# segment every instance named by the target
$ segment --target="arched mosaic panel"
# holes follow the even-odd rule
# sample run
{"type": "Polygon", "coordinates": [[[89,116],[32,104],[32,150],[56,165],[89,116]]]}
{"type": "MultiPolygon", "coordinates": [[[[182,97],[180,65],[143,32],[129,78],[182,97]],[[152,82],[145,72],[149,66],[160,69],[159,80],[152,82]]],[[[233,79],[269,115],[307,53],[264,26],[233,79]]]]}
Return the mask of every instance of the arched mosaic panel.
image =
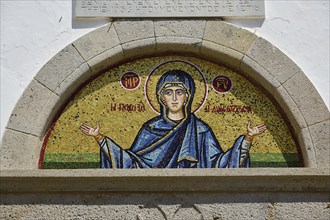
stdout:
{"type": "Polygon", "coordinates": [[[40,168],[125,168],[145,167],[159,168],[194,167],[198,168],[211,167],[296,167],[302,164],[295,142],[288,127],[274,104],[256,87],[238,73],[223,66],[207,61],[191,57],[177,56],[163,56],[140,59],[117,66],[104,73],[81,89],[69,103],[51,128],[44,143],[39,162],[40,168]],[[173,99],[178,99],[182,91],[185,96],[181,110],[182,116],[175,120],[169,116],[171,112],[175,112],[164,99],[166,94],[173,99]]]}

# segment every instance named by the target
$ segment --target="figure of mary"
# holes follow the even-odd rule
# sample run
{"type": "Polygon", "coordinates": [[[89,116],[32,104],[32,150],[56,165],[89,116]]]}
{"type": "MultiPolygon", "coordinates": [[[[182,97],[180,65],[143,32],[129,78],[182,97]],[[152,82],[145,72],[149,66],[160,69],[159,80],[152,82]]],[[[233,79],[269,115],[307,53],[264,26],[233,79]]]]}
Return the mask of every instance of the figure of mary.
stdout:
{"type": "Polygon", "coordinates": [[[259,125],[254,127],[250,127],[250,122],[247,123],[247,134],[239,136],[235,141],[232,147],[226,152],[223,151],[211,128],[207,124],[197,117],[191,112],[191,108],[195,92],[195,86],[194,81],[189,74],[181,70],[171,70],[162,75],[157,84],[156,91],[157,99],[160,105],[160,115],[146,122],[139,131],[130,149],[125,150],[116,144],[114,140],[100,133],[100,126],[97,122],[96,128],[84,123],[80,128],[86,135],[93,136],[100,146],[100,156],[101,168],[228,168],[249,167],[250,163],[249,156],[249,152],[252,142],[254,136],[263,133],[266,129],[265,125],[259,125]]]}

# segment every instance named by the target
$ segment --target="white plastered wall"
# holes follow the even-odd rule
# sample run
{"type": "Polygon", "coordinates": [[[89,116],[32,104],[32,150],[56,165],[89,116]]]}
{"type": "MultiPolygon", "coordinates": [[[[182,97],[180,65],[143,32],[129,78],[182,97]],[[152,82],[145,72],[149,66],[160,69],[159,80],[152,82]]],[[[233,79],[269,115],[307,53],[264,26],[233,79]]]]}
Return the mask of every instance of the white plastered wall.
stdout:
{"type": "Polygon", "coordinates": [[[184,22],[150,21],[117,21],[82,37],[66,47],[56,55],[47,58],[48,63],[41,69],[26,89],[22,98],[17,103],[4,137],[4,145],[0,152],[5,169],[0,169],[1,195],[0,204],[0,218],[52,218],[56,216],[61,219],[73,218],[78,219],[88,218],[95,219],[110,216],[115,219],[195,219],[196,217],[206,219],[261,219],[329,219],[330,214],[328,205],[329,179],[329,160],[326,156],[329,133],[326,131],[329,125],[328,111],[304,73],[272,44],[248,32],[221,21],[188,20],[184,22]],[[40,151],[29,153],[33,148],[39,148],[46,126],[51,120],[52,107],[63,104],[59,97],[71,94],[73,88],[88,77],[88,65],[95,74],[99,68],[106,68],[109,63],[143,53],[163,52],[169,49],[177,51],[191,52],[196,55],[220,60],[238,68],[258,83],[266,86],[288,115],[305,150],[308,163],[305,168],[252,169],[166,170],[106,170],[102,169],[88,170],[47,170],[37,169],[36,162],[40,151]],[[170,36],[164,35],[162,28],[173,30],[170,36]],[[313,108],[319,110],[320,114],[313,114],[313,108]],[[67,76],[68,82],[61,80],[67,76]],[[91,42],[95,42],[91,48],[91,42]],[[319,159],[316,164],[315,158],[319,159]]]}
{"type": "MultiPolygon", "coordinates": [[[[72,17],[72,0],[59,0],[55,1],[45,0],[14,1],[2,0],[1,7],[1,132],[2,136],[13,108],[28,85],[43,65],[64,47],[85,34],[107,23],[109,20],[87,20],[75,21],[72,17]]],[[[255,20],[227,20],[231,23],[251,31],[275,45],[298,65],[314,85],[329,108],[329,1],[325,0],[311,1],[294,1],[266,0],[266,17],[265,21],[255,20]]]]}

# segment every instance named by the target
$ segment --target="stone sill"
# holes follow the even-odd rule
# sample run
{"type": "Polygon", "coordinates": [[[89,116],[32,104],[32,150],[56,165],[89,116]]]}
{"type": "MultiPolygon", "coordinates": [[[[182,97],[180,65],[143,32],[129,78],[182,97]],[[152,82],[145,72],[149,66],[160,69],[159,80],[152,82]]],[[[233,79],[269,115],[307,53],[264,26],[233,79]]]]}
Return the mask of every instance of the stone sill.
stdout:
{"type": "Polygon", "coordinates": [[[255,168],[253,169],[166,169],[138,170],[108,170],[96,169],[54,170],[1,170],[0,181],[1,193],[11,193],[52,192],[175,192],[263,192],[323,192],[330,191],[330,168],[324,168],[317,169],[311,168],[255,168]]]}

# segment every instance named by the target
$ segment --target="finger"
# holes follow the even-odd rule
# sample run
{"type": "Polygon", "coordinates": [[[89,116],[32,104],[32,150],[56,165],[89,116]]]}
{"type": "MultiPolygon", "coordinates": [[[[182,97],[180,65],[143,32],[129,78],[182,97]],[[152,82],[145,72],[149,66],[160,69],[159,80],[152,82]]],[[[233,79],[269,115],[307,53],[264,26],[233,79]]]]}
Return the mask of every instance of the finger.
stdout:
{"type": "Polygon", "coordinates": [[[94,128],[93,127],[86,124],[83,124],[82,127],[83,127],[90,130],[94,130],[94,128]]]}
{"type": "Polygon", "coordinates": [[[99,129],[100,127],[99,122],[96,122],[96,128],[99,129]]]}
{"type": "Polygon", "coordinates": [[[87,127],[83,125],[82,125],[78,128],[85,130],[91,130],[92,128],[91,127],[87,127]]]}
{"type": "Polygon", "coordinates": [[[86,124],[83,124],[79,127],[84,128],[88,128],[90,127],[86,124]]]}
{"type": "Polygon", "coordinates": [[[249,132],[253,132],[253,128],[251,128],[251,124],[250,120],[248,120],[247,125],[247,131],[249,132]]]}
{"type": "Polygon", "coordinates": [[[90,130],[86,128],[81,128],[79,129],[83,132],[89,133],[90,130]]]}
{"type": "Polygon", "coordinates": [[[264,130],[268,128],[265,126],[261,126],[263,127],[256,127],[260,130],[264,130]]]}
{"type": "Polygon", "coordinates": [[[93,127],[85,123],[81,126],[83,126],[89,128],[93,128],[93,127]]]}
{"type": "Polygon", "coordinates": [[[81,128],[79,129],[85,133],[89,133],[90,131],[90,130],[85,128],[81,128]]]}
{"type": "Polygon", "coordinates": [[[259,124],[261,125],[259,125],[255,126],[259,128],[262,127],[267,127],[263,124],[259,124]]]}
{"type": "Polygon", "coordinates": [[[89,131],[88,131],[81,129],[80,130],[85,134],[89,134],[89,131]]]}
{"type": "Polygon", "coordinates": [[[265,128],[263,129],[259,129],[259,133],[262,133],[266,130],[268,129],[265,128]]]}

